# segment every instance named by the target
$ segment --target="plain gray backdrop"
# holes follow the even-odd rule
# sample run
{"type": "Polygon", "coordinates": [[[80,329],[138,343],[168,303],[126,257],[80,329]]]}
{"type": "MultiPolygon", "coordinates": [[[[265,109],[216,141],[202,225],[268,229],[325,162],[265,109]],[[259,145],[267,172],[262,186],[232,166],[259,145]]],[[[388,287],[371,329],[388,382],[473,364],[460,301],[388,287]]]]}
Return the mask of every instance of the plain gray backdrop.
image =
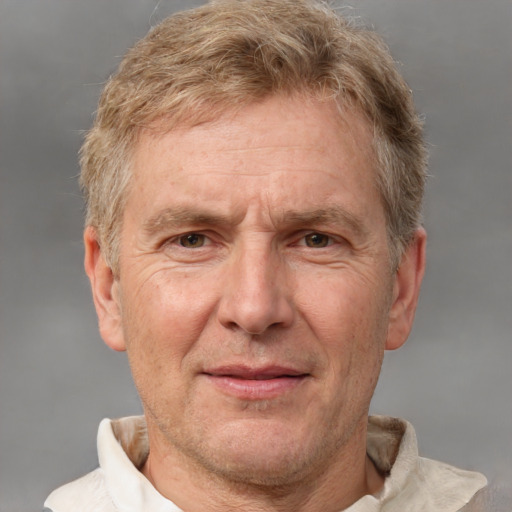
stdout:
{"type": "MultiPolygon", "coordinates": [[[[45,497],[53,488],[96,467],[95,436],[98,422],[105,416],[114,417],[141,412],[125,357],[106,348],[99,337],[89,287],[82,269],[82,204],[76,181],[78,151],[84,131],[90,126],[101,85],[114,70],[125,50],[167,14],[202,2],[162,0],[3,0],[0,4],[0,192],[0,345],[0,511],[40,510],[45,497]]],[[[405,347],[387,356],[371,411],[408,418],[416,427],[422,454],[470,469],[478,469],[510,491],[512,478],[512,136],[512,3],[508,0],[354,0],[348,12],[361,17],[384,35],[414,92],[418,109],[424,114],[432,161],[424,216],[429,235],[427,274],[413,334],[405,347]]]]}

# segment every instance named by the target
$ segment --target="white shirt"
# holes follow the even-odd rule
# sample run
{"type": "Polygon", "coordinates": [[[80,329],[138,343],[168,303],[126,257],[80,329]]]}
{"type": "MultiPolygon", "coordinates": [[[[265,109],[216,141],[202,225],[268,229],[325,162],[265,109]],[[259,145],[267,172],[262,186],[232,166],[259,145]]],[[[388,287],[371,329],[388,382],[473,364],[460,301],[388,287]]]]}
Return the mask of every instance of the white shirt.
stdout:
{"type": "MultiPolygon", "coordinates": [[[[458,512],[487,482],[485,477],[478,473],[465,471],[443,463],[419,457],[415,432],[411,424],[406,421],[382,416],[371,416],[368,424],[367,453],[379,470],[387,476],[383,487],[377,495],[365,495],[343,512],[458,512]]],[[[159,493],[138,469],[143,465],[149,450],[144,417],[129,417],[118,420],[104,419],[100,424],[98,432],[98,446],[99,468],[79,479],[55,490],[46,500],[45,506],[53,512],[182,512],[177,506],[159,493]]]]}

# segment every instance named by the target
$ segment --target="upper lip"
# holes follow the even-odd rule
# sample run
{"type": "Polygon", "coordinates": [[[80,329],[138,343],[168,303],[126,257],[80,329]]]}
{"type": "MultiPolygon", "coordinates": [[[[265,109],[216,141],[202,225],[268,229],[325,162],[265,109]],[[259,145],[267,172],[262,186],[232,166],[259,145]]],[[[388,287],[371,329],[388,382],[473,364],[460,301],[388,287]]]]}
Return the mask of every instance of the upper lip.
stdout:
{"type": "Polygon", "coordinates": [[[292,367],[276,365],[258,367],[254,367],[243,365],[227,365],[207,369],[202,373],[209,375],[219,377],[230,377],[251,380],[262,380],[283,377],[298,377],[307,376],[309,373],[296,369],[292,367]]]}

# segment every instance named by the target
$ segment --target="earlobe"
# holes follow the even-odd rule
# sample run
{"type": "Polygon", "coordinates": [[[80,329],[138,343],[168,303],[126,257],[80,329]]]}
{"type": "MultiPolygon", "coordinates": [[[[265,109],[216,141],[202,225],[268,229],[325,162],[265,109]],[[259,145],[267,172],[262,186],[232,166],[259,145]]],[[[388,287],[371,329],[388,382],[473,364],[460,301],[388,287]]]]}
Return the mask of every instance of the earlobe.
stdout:
{"type": "Polygon", "coordinates": [[[418,228],[413,239],[402,256],[399,267],[396,273],[395,278],[393,294],[393,302],[390,310],[388,332],[385,349],[389,350],[394,350],[402,346],[407,339],[411,330],[417,305],[421,284],[425,270],[426,248],[426,231],[422,228],[418,228]]]}
{"type": "Polygon", "coordinates": [[[99,243],[96,231],[93,227],[89,226],[85,229],[84,236],[85,254],[84,263],[85,271],[90,280],[94,304],[97,312],[100,334],[107,345],[111,348],[117,351],[122,351],[126,350],[122,327],[122,322],[121,307],[119,297],[119,283],[115,278],[111,269],[106,262],[99,243]]]}

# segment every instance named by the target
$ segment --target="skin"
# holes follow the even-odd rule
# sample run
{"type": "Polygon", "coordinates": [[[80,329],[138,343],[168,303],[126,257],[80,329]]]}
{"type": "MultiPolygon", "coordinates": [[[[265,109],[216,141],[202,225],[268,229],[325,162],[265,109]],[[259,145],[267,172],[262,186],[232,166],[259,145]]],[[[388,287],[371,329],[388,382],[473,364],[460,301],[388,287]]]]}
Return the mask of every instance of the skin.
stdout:
{"type": "Polygon", "coordinates": [[[392,271],[383,207],[375,185],[375,171],[372,167],[370,129],[358,112],[346,110],[341,117],[334,103],[276,96],[211,122],[162,134],[142,132],[134,156],[134,172],[125,207],[120,243],[119,278],[107,267],[93,227],[85,229],[85,268],[91,281],[102,337],[113,350],[126,350],[148,423],[150,455],[142,471],[161,493],[186,511],[223,510],[338,511],[381,488],[383,480],[365,453],[368,407],[378,378],[384,350],[397,348],[405,342],[411,327],[424,268],[425,233],[421,228],[403,255],[398,271],[392,271]]]}

